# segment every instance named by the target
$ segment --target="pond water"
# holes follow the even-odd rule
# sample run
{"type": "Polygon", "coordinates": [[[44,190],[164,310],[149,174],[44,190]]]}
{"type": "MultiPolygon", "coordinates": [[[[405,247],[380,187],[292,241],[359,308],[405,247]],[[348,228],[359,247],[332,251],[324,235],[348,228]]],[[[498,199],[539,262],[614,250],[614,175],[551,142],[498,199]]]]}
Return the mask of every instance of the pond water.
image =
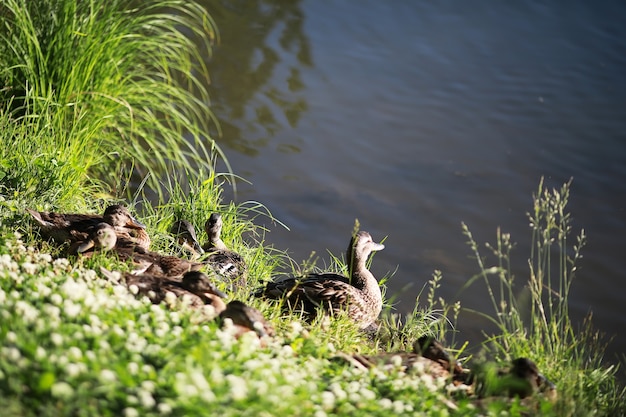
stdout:
{"type": "MultiPolygon", "coordinates": [[[[606,357],[626,351],[626,293],[620,290],[626,267],[626,254],[622,245],[626,229],[626,5],[620,1],[589,2],[397,1],[350,0],[330,1],[260,1],[205,1],[221,32],[221,43],[207,61],[212,79],[211,106],[222,126],[220,141],[234,172],[252,183],[239,183],[236,196],[229,189],[225,198],[260,201],[291,230],[271,225],[266,241],[289,251],[295,260],[306,260],[312,251],[328,263],[327,250],[339,255],[347,244],[355,219],[377,240],[385,239],[386,249],[374,256],[372,271],[379,277],[396,270],[388,285],[388,295],[397,295],[396,310],[404,314],[412,311],[416,296],[437,268],[444,274],[438,294],[448,301],[460,299],[462,306],[492,313],[485,285],[478,282],[459,295],[458,291],[478,270],[460,226],[465,221],[479,242],[494,241],[498,225],[516,241],[513,266],[520,289],[529,272],[530,234],[526,212],[532,209],[532,196],[543,176],[548,187],[559,187],[573,176],[570,206],[576,232],[584,228],[589,240],[571,291],[571,316],[577,324],[592,310],[596,329],[615,336],[606,357]]],[[[474,314],[462,313],[457,340],[477,341],[488,325],[474,314]]]]}

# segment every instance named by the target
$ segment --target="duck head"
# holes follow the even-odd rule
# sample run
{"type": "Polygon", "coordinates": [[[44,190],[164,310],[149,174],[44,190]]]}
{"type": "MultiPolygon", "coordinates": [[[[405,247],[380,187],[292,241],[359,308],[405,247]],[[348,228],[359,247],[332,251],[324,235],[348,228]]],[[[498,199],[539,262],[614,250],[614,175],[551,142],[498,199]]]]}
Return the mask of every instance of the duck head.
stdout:
{"type": "Polygon", "coordinates": [[[536,364],[531,360],[524,357],[513,359],[511,368],[509,373],[522,380],[527,381],[530,385],[532,392],[540,392],[545,393],[551,396],[556,393],[556,385],[545,377],[539,370],[536,364]]]}
{"type": "Polygon", "coordinates": [[[347,252],[347,256],[346,260],[348,265],[354,268],[357,264],[364,263],[373,251],[379,251],[385,248],[383,244],[374,242],[370,234],[365,231],[360,231],[354,235],[351,240],[347,252]]]}
{"type": "Polygon", "coordinates": [[[205,230],[209,238],[209,241],[212,245],[217,247],[218,244],[221,240],[221,232],[223,224],[222,218],[219,213],[212,213],[208,220],[206,221],[205,226],[205,230]]]}
{"type": "Polygon", "coordinates": [[[226,294],[219,290],[213,283],[205,273],[198,271],[189,271],[184,274],[181,283],[181,287],[190,292],[199,296],[213,300],[216,296],[220,298],[226,298],[226,294]]]}
{"type": "Polygon", "coordinates": [[[76,249],[78,253],[84,253],[94,247],[104,251],[110,250],[114,248],[117,242],[117,236],[114,227],[107,223],[102,222],[95,226],[93,231],[91,232],[88,240],[80,244],[76,249]]]}
{"type": "Polygon", "coordinates": [[[185,248],[191,251],[202,255],[204,251],[199,243],[197,239],[196,233],[193,224],[186,220],[182,219],[174,222],[170,230],[173,235],[176,236],[179,243],[181,245],[185,248]]]}
{"type": "Polygon", "coordinates": [[[131,215],[127,208],[121,205],[112,205],[107,207],[103,215],[104,221],[114,227],[124,227],[134,229],[145,229],[145,225],[137,220],[134,216],[131,215]]]}

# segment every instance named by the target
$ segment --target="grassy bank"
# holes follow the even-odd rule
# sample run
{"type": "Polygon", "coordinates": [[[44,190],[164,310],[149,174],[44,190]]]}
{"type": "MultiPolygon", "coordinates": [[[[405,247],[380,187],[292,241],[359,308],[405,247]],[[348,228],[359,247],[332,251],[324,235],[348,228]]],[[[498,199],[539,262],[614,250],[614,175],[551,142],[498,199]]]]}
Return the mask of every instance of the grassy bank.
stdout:
{"type": "MultiPolygon", "coordinates": [[[[412,317],[400,318],[386,310],[378,337],[371,341],[343,317],[306,324],[298,315],[283,315],[273,304],[251,298],[246,288],[231,296],[257,306],[277,329],[278,336],[266,345],[250,335],[235,340],[231,329],[218,327],[211,307],[197,312],[184,305],[155,305],[131,295],[123,284],[104,278],[99,267],[122,272],[130,267],[107,256],[65,258],[62,248],[42,241],[24,208],[101,212],[110,202],[121,201],[134,208],[153,239],[152,250],[184,256],[167,231],[175,218],[183,217],[201,226],[212,211],[223,213],[225,243],[242,254],[249,266],[250,289],[286,270],[315,268],[264,244],[264,230],[255,224],[258,216],[272,216],[258,203],[233,204],[222,200],[222,187],[227,176],[214,172],[214,162],[221,154],[206,134],[211,116],[203,102],[206,94],[199,80],[208,75],[196,56],[208,52],[217,35],[209,15],[194,3],[169,0],[148,2],[140,9],[127,9],[120,0],[93,6],[78,0],[49,1],[1,0],[3,24],[0,33],[2,104],[0,114],[0,405],[3,415],[125,415],[415,415],[620,415],[626,412],[622,389],[615,380],[616,369],[602,363],[603,347],[591,327],[575,332],[567,311],[569,288],[575,284],[575,264],[584,245],[584,233],[573,238],[567,210],[568,184],[558,191],[538,187],[530,215],[534,248],[529,256],[530,278],[514,285],[508,266],[513,238],[499,231],[495,245],[487,246],[492,262],[464,228],[480,271],[466,285],[484,280],[494,310],[481,312],[494,320],[499,330],[482,348],[482,354],[471,358],[463,345],[458,353],[468,365],[480,362],[482,356],[505,362],[516,356],[529,356],[558,387],[558,400],[551,401],[539,395],[528,400],[495,398],[478,402],[445,380],[418,372],[405,373],[399,369],[363,371],[332,359],[338,352],[363,353],[409,348],[414,338],[428,330],[449,341],[461,306],[439,299],[436,290],[446,279],[436,272],[424,290],[412,317]],[[530,288],[530,304],[518,300],[519,284],[530,288]],[[137,192],[131,192],[127,182],[143,178],[147,181],[137,192]],[[189,38],[205,40],[201,50],[189,38]],[[144,192],[151,192],[154,204],[147,204],[144,192]]],[[[345,272],[340,253],[328,268],[345,272]]]]}

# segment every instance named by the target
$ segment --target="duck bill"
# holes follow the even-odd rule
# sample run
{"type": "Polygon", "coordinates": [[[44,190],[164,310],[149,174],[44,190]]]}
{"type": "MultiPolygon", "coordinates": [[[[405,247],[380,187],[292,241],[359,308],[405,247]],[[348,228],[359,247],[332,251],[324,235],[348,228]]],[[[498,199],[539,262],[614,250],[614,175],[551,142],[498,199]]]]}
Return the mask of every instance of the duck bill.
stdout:
{"type": "Polygon", "coordinates": [[[92,240],[87,240],[89,241],[82,242],[77,248],[77,253],[81,254],[86,252],[95,246],[95,242],[92,240]]]}
{"type": "Polygon", "coordinates": [[[541,391],[546,392],[550,391],[554,391],[556,390],[556,386],[553,382],[546,378],[543,374],[539,373],[538,376],[538,382],[539,382],[538,386],[540,390],[541,391]]]}
{"type": "Polygon", "coordinates": [[[142,223],[138,221],[135,217],[131,216],[129,216],[129,220],[126,224],[126,227],[131,228],[140,229],[144,229],[146,228],[145,224],[142,223]]]}
{"type": "Polygon", "coordinates": [[[380,251],[384,249],[385,247],[385,245],[381,243],[372,243],[371,248],[372,251],[380,251]]]}
{"type": "Polygon", "coordinates": [[[221,298],[226,298],[227,296],[225,293],[220,290],[216,288],[215,288],[211,290],[211,293],[205,293],[205,295],[206,297],[211,298],[211,295],[216,295],[221,298]]]}
{"type": "Polygon", "coordinates": [[[191,246],[194,251],[201,255],[205,253],[205,251],[197,240],[194,240],[191,246]]]}

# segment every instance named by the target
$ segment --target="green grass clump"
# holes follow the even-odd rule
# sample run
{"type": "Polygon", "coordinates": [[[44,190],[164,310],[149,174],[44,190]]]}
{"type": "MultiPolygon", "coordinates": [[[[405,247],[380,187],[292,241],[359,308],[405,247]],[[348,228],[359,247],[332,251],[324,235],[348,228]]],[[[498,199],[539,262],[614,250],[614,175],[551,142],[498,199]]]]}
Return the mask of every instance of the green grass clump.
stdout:
{"type": "Polygon", "coordinates": [[[557,189],[550,190],[545,188],[542,181],[534,198],[533,211],[528,214],[532,235],[532,248],[528,263],[530,273],[523,292],[518,294],[511,268],[511,252],[514,246],[511,236],[498,230],[495,245],[486,244],[487,249],[496,259],[495,266],[488,266],[467,225],[462,226],[481,272],[466,282],[465,289],[477,280],[484,280],[493,312],[479,312],[497,326],[499,333],[487,336],[486,348],[493,356],[506,360],[521,356],[531,357],[557,384],[561,394],[555,408],[559,415],[588,415],[593,412],[608,415],[626,411],[623,398],[626,391],[618,386],[616,379],[618,367],[614,365],[605,366],[602,360],[606,345],[598,333],[594,331],[589,320],[585,322],[581,331],[577,332],[569,316],[569,293],[587,236],[582,229],[571,244],[572,227],[570,214],[567,210],[570,182],[557,189]]]}
{"type": "Polygon", "coordinates": [[[202,56],[210,53],[211,44],[217,36],[214,24],[205,9],[196,3],[173,0],[159,0],[144,2],[134,8],[129,2],[117,0],[97,4],[78,0],[47,1],[1,0],[2,22],[0,26],[0,93],[1,108],[0,191],[42,204],[51,202],[61,206],[75,204],[76,194],[84,193],[94,187],[101,192],[122,196],[132,168],[136,169],[135,176],[146,177],[153,191],[162,195],[159,178],[173,168],[178,169],[191,166],[211,170],[219,149],[207,134],[213,120],[203,82],[208,76],[202,56]]]}

